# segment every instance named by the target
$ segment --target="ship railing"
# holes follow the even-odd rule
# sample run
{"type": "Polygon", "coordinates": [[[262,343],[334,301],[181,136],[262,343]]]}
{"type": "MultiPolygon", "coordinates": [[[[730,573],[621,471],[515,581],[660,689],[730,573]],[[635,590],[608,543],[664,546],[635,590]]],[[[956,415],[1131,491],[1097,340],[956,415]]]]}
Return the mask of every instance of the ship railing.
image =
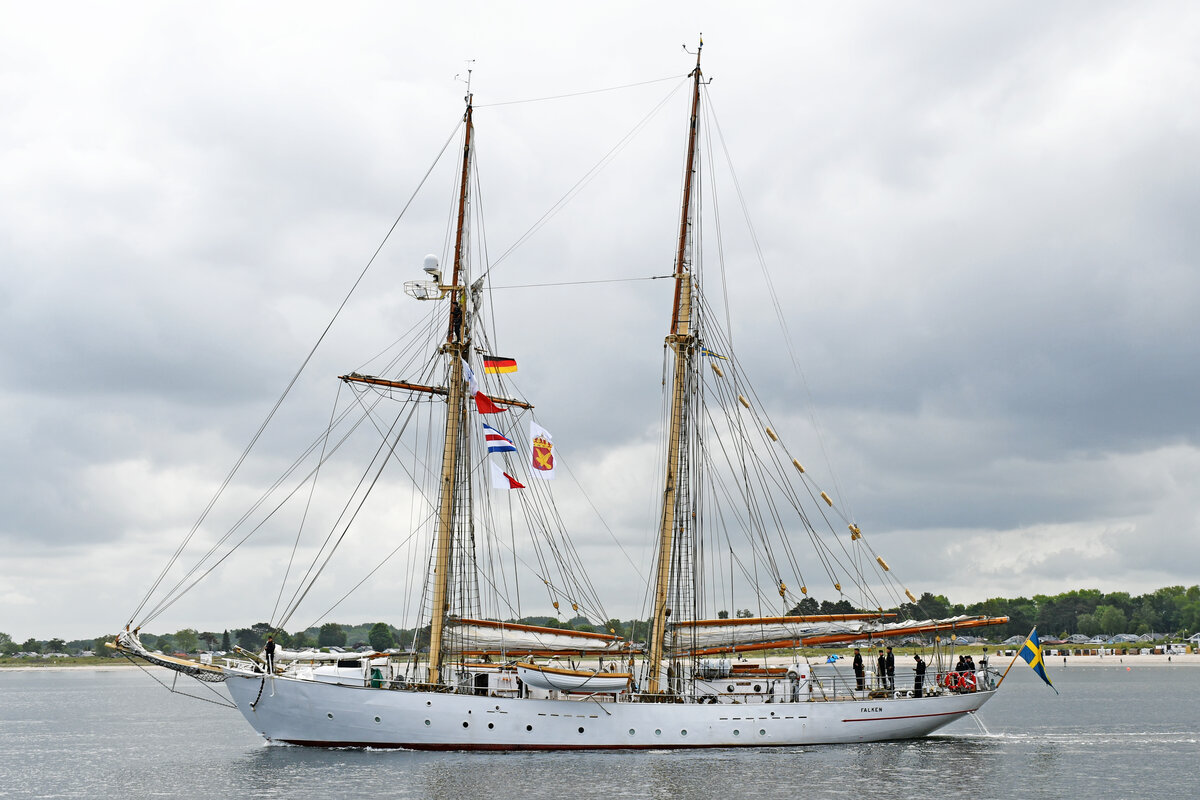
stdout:
{"type": "Polygon", "coordinates": [[[974,670],[950,670],[926,674],[926,692],[932,690],[937,693],[968,693],[994,689],[998,683],[999,672],[989,667],[981,667],[974,670]],[[929,685],[931,678],[934,685],[929,685]]]}
{"type": "MultiPolygon", "coordinates": [[[[865,672],[861,689],[855,676],[845,674],[840,670],[814,675],[811,683],[813,700],[827,701],[838,700],[858,700],[912,697],[917,696],[916,673],[914,668],[904,668],[895,672],[893,680],[874,672],[865,672]]],[[[998,673],[990,668],[979,668],[969,673],[951,670],[937,672],[929,671],[925,673],[920,689],[923,696],[951,693],[966,693],[994,688],[998,673]]]]}

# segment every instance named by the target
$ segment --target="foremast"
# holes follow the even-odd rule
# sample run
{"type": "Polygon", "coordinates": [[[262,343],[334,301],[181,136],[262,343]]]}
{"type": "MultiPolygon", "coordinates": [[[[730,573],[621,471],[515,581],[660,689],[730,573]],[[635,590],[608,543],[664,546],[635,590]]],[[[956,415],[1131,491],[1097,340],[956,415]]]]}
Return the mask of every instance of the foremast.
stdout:
{"type": "Polygon", "coordinates": [[[452,279],[449,286],[450,301],[449,320],[446,340],[441,349],[449,356],[449,379],[437,527],[434,549],[434,564],[428,683],[433,684],[440,682],[440,670],[444,647],[444,635],[451,585],[452,550],[457,504],[459,445],[467,413],[463,368],[464,358],[469,348],[469,336],[467,324],[466,294],[462,282],[465,277],[465,240],[473,133],[472,112],[472,95],[468,94],[464,122],[465,128],[452,279]]]}
{"type": "Polygon", "coordinates": [[[699,95],[702,75],[700,65],[701,39],[696,64],[692,73],[693,85],[681,215],[674,272],[675,286],[671,327],[665,342],[674,354],[674,367],[671,388],[670,416],[667,432],[667,457],[661,522],[655,576],[655,589],[651,633],[648,645],[648,672],[646,690],[651,694],[659,692],[668,617],[672,614],[668,605],[676,527],[687,523],[678,521],[677,507],[680,501],[681,462],[688,445],[686,414],[688,380],[692,369],[695,339],[692,329],[692,296],[691,251],[693,220],[692,192],[697,144],[699,95]]]}

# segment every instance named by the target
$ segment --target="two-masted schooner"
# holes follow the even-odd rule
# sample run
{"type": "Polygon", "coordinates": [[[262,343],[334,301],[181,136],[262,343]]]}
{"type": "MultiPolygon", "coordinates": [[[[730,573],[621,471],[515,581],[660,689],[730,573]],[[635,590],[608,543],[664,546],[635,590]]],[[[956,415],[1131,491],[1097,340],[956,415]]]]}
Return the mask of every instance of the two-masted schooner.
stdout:
{"type": "MultiPolygon", "coordinates": [[[[405,290],[435,311],[415,328],[409,351],[375,376],[354,372],[341,377],[378,433],[380,444],[367,479],[403,458],[429,466],[403,466],[415,484],[410,532],[371,533],[387,543],[428,533],[416,612],[420,631],[405,652],[352,653],[281,649],[273,653],[245,652],[218,663],[199,663],[149,651],[139,641],[140,620],[132,619],[113,645],[122,652],[224,687],[249,724],[269,741],[318,746],[492,750],[783,746],[921,737],[980,708],[996,691],[986,670],[965,676],[933,665],[920,682],[904,667],[899,678],[871,668],[866,675],[810,663],[799,648],[836,644],[864,646],[873,666],[875,649],[910,636],[950,637],[980,625],[1007,621],[993,618],[901,619],[883,610],[916,599],[788,449],[749,384],[721,318],[705,300],[698,234],[703,79],[698,49],[693,71],[681,208],[674,250],[673,290],[665,346],[661,500],[654,561],[646,566],[648,625],[630,638],[606,629],[602,601],[552,504],[546,473],[556,468],[553,438],[533,421],[532,407],[504,381],[516,362],[492,357],[481,276],[472,273],[470,228],[474,139],[472,95],[466,97],[451,265],[444,275],[437,257],[426,258],[427,280],[412,281],[405,290]],[[515,576],[494,565],[506,557],[519,560],[522,547],[490,532],[510,522],[539,546],[527,563],[556,612],[562,603],[601,626],[589,631],[503,621],[520,617],[504,591],[515,576]],[[729,617],[712,613],[717,602],[701,583],[735,539],[758,552],[752,570],[765,584],[759,596],[779,604],[779,614],[729,617]],[[804,569],[823,574],[840,595],[843,581],[856,584],[853,613],[788,613],[810,596],[804,569]],[[440,434],[412,445],[402,437],[428,423],[440,434]],[[409,408],[384,421],[381,406],[409,408]],[[817,554],[806,561],[795,552],[801,543],[817,554]]],[[[311,452],[323,460],[344,440],[328,433],[311,452]]],[[[321,551],[309,572],[315,578],[329,551],[321,551]]],[[[183,591],[211,566],[185,575],[183,591]]],[[[308,590],[302,582],[288,613],[308,590]]]]}

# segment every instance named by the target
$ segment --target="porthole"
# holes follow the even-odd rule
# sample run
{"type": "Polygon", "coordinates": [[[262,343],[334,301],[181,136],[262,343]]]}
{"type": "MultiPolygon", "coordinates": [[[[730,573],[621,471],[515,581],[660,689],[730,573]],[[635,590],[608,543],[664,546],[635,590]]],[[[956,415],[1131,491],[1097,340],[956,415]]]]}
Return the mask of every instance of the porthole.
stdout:
{"type": "Polygon", "coordinates": [[[578,728],[578,732],[581,734],[583,734],[585,729],[582,726],[578,728]]]}
{"type": "Polygon", "coordinates": [[[733,685],[728,685],[727,688],[727,692],[729,693],[733,693],[735,688],[733,685]]]}
{"type": "Polygon", "coordinates": [[[657,736],[661,736],[661,729],[656,729],[655,731],[655,735],[657,736]]]}
{"type": "Polygon", "coordinates": [[[630,736],[636,735],[635,734],[635,729],[631,728],[628,732],[630,736]]]}
{"type": "Polygon", "coordinates": [[[427,719],[423,721],[426,726],[430,726],[431,724],[431,720],[427,719]]]}
{"type": "Polygon", "coordinates": [[[374,721],[378,724],[381,723],[381,719],[379,716],[375,716],[377,717],[374,717],[374,721]]]}
{"type": "Polygon", "coordinates": [[[531,725],[527,725],[526,728],[527,731],[531,731],[533,730],[533,726],[531,725]]]}
{"type": "Polygon", "coordinates": [[[734,729],[733,732],[733,734],[735,737],[740,735],[740,731],[738,729],[734,729]]]}
{"type": "Polygon", "coordinates": [[[760,684],[754,684],[753,689],[755,693],[761,692],[762,688],[760,684]]]}
{"type": "Polygon", "coordinates": [[[465,721],[461,724],[464,728],[468,728],[469,726],[469,722],[465,721]]]}
{"type": "Polygon", "coordinates": [[[330,712],[326,714],[329,719],[333,719],[334,717],[334,716],[332,712],[330,712]]]}
{"type": "Polygon", "coordinates": [[[433,705],[432,704],[431,701],[427,701],[426,705],[429,706],[433,705]]]}
{"type": "Polygon", "coordinates": [[[765,729],[760,729],[759,733],[760,735],[761,736],[765,736],[766,733],[765,729]]]}
{"type": "Polygon", "coordinates": [[[494,729],[494,723],[488,723],[488,728],[490,729],[494,729]]]}
{"type": "Polygon", "coordinates": [[[684,730],[681,730],[681,736],[686,737],[687,735],[687,733],[686,729],[682,729],[684,730]]]}

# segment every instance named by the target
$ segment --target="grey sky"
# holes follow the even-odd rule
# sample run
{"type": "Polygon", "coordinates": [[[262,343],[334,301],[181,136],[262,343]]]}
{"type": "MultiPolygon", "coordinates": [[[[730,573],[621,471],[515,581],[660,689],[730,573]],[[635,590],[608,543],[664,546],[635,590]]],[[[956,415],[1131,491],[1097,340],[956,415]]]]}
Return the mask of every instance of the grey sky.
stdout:
{"type": "MultiPolygon", "coordinates": [[[[399,211],[460,116],[465,60],[473,58],[487,250],[495,259],[676,84],[672,81],[550,102],[492,105],[685,75],[692,62],[678,47],[703,32],[710,94],[789,323],[831,467],[809,429],[806,389],[751,344],[779,335],[774,320],[753,308],[761,284],[751,250],[731,240],[726,261],[737,274],[735,330],[765,399],[815,468],[834,471],[843,500],[912,590],[941,592],[958,601],[1086,587],[1137,592],[1200,579],[1200,371],[1200,227],[1200,10],[1190,3],[865,3],[837,9],[809,3],[722,3],[488,4],[244,4],[112,6],[4,2],[0,41],[0,449],[0,629],[16,638],[93,636],[116,630],[200,511],[399,211]]],[[[644,528],[656,435],[659,367],[670,287],[655,282],[508,292],[500,340],[522,360],[521,384],[614,530],[644,528]]],[[[683,137],[680,94],[578,198],[496,268],[497,285],[669,272],[683,137]]],[[[358,366],[425,311],[399,291],[445,236],[444,202],[415,207],[300,388],[301,413],[267,447],[314,432],[336,389],[334,376],[358,366]]],[[[163,629],[238,627],[265,619],[271,610],[236,600],[265,582],[253,564],[218,575],[208,603],[163,620],[163,629]]],[[[389,619],[390,593],[370,593],[335,619],[389,619]]],[[[623,563],[600,538],[588,555],[623,563]]],[[[434,174],[434,196],[450,197],[451,178],[434,174]]],[[[612,596],[609,610],[623,617],[639,612],[612,596]]]]}

